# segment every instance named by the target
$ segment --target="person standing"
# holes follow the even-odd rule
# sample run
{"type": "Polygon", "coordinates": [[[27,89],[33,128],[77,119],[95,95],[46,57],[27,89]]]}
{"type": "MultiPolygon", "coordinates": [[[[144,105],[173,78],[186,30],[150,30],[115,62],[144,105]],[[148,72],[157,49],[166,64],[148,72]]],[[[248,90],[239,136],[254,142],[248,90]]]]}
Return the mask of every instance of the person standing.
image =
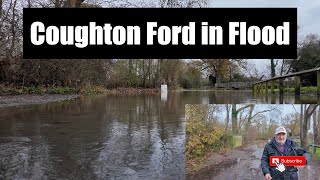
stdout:
{"type": "Polygon", "coordinates": [[[275,137],[269,142],[265,146],[261,160],[261,166],[263,174],[264,175],[266,180],[298,180],[298,170],[296,167],[292,166],[287,166],[285,167],[285,171],[281,172],[276,169],[277,168],[276,166],[272,167],[269,164],[269,160],[270,156],[305,156],[306,158],[306,163],[310,162],[310,156],[307,151],[302,148],[295,142],[287,137],[287,132],[285,128],[283,127],[278,127],[275,132],[275,137]]]}

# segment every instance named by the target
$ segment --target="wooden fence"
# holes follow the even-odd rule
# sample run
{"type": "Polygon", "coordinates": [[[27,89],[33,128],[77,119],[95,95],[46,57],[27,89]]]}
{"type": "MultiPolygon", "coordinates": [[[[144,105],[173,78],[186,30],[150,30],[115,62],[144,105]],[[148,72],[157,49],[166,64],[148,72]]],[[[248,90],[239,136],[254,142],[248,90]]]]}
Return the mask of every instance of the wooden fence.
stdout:
{"type": "Polygon", "coordinates": [[[311,69],[298,72],[275,77],[266,80],[255,82],[253,84],[253,92],[255,93],[260,92],[264,89],[267,94],[268,90],[268,83],[271,82],[271,93],[275,93],[274,88],[276,80],[280,81],[279,82],[279,85],[280,95],[283,95],[284,93],[284,79],[291,77],[294,77],[295,81],[295,95],[300,95],[300,76],[306,74],[313,72],[317,72],[317,96],[320,96],[320,68],[313,68],[315,69],[311,69]]]}

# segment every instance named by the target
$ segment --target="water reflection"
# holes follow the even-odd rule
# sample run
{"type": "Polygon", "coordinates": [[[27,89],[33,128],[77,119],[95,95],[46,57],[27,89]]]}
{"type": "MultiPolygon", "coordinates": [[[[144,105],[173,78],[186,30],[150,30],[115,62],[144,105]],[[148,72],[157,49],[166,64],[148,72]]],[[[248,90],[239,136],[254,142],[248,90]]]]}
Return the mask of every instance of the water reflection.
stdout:
{"type": "MultiPolygon", "coordinates": [[[[185,179],[185,158],[184,154],[185,132],[185,104],[260,103],[280,103],[280,98],[276,95],[267,97],[258,93],[254,99],[251,91],[186,91],[165,94],[121,95],[98,96],[42,105],[35,105],[7,108],[0,110],[0,179],[115,179],[185,179]]],[[[299,102],[317,103],[317,99],[300,97],[299,102]]],[[[283,97],[283,103],[293,103],[298,101],[293,97],[283,97]]]]}
{"type": "Polygon", "coordinates": [[[95,178],[102,179],[127,178],[132,179],[137,178],[141,179],[162,178],[183,179],[185,174],[184,155],[184,106],[182,106],[179,94],[170,94],[167,101],[162,101],[158,95],[120,96],[101,96],[44,105],[25,106],[18,108],[9,108],[1,110],[0,123],[0,148],[1,164],[0,179],[10,178],[19,179],[36,177],[54,179],[58,178],[69,179],[91,179],[95,178]],[[19,173],[15,172],[19,169],[19,173]]]}
{"type": "Polygon", "coordinates": [[[189,91],[183,92],[184,95],[183,100],[187,95],[194,99],[194,104],[229,104],[236,103],[234,104],[245,103],[249,103],[272,104],[315,104],[320,102],[317,98],[318,97],[301,95],[299,96],[292,95],[280,96],[279,93],[273,94],[270,93],[266,94],[262,92],[254,94],[252,91],[248,90],[235,91],[233,90],[218,90],[214,91],[189,91]]]}

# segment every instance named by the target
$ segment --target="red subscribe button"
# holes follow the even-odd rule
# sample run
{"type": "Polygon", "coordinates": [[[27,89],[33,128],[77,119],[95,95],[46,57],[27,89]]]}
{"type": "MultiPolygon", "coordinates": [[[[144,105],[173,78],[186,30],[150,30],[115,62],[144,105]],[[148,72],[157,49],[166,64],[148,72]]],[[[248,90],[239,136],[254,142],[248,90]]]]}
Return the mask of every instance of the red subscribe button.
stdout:
{"type": "Polygon", "coordinates": [[[269,166],[277,166],[276,164],[276,160],[278,163],[282,163],[286,166],[298,166],[302,167],[306,165],[306,160],[305,156],[270,156],[269,160],[270,160],[269,164],[271,165],[269,166]]]}

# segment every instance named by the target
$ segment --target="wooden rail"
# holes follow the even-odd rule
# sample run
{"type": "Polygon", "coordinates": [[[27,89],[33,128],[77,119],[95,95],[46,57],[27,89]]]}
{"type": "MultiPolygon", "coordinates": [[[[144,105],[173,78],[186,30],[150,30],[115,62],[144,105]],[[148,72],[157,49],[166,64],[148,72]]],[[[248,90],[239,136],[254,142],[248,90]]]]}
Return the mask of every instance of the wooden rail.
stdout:
{"type": "Polygon", "coordinates": [[[274,88],[276,79],[277,80],[279,80],[279,84],[280,96],[283,96],[284,92],[284,88],[283,83],[284,85],[284,79],[287,78],[291,77],[295,77],[295,95],[300,95],[300,77],[301,75],[313,72],[317,72],[317,96],[320,96],[320,67],[316,67],[318,68],[315,68],[298,72],[275,77],[266,80],[255,82],[253,84],[253,90],[254,94],[262,91],[262,88],[264,88],[266,93],[268,92],[268,82],[271,82],[271,93],[275,93],[274,88]]]}
{"type": "Polygon", "coordinates": [[[320,148],[320,145],[315,144],[315,145],[310,144],[309,146],[313,147],[320,148]]]}

